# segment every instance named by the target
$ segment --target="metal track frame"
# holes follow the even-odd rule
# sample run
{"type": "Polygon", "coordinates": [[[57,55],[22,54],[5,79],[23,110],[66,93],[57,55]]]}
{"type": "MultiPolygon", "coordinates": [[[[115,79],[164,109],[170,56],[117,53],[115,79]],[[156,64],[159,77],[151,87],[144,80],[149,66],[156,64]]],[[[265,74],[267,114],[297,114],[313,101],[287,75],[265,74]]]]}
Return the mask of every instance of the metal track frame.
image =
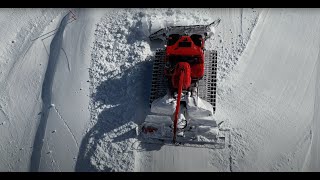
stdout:
{"type": "MultiPolygon", "coordinates": [[[[216,49],[211,51],[205,51],[205,60],[204,64],[205,66],[205,70],[203,78],[198,82],[198,96],[208,102],[213,106],[213,112],[215,112],[216,108],[217,81],[217,53],[216,49]]],[[[150,96],[149,101],[150,106],[154,100],[166,95],[168,86],[164,73],[165,61],[165,49],[157,49],[153,63],[152,78],[150,96]]]]}
{"type": "Polygon", "coordinates": [[[213,112],[215,112],[216,108],[216,101],[217,81],[217,53],[216,49],[211,51],[205,51],[205,60],[204,64],[205,66],[205,70],[203,78],[199,80],[198,91],[198,95],[200,98],[205,100],[210,103],[213,107],[213,112]]]}
{"type": "Polygon", "coordinates": [[[150,94],[149,101],[150,106],[154,100],[159,98],[165,96],[167,92],[167,88],[168,86],[165,75],[164,76],[165,58],[165,49],[161,48],[162,49],[157,49],[155,54],[155,58],[153,62],[152,78],[150,94]]]}

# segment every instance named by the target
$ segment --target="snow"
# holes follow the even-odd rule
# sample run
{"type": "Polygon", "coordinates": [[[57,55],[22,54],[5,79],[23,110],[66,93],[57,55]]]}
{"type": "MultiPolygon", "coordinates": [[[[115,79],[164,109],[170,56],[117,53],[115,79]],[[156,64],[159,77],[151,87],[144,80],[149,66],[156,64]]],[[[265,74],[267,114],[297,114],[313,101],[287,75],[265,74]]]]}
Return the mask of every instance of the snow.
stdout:
{"type": "Polygon", "coordinates": [[[149,9],[0,9],[1,38],[0,47],[0,171],[319,171],[319,112],[319,54],[320,40],[318,34],[320,27],[319,10],[295,9],[155,9],[149,9]],[[222,18],[214,36],[207,41],[206,48],[218,50],[218,72],[217,109],[214,118],[218,122],[224,121],[222,127],[231,129],[229,146],[224,149],[214,150],[185,147],[145,145],[143,149],[137,150],[136,127],[143,122],[150,111],[148,95],[151,82],[152,58],[156,48],[165,46],[159,41],[149,42],[148,35],[165,26],[181,25],[207,24],[219,18],[222,18]],[[64,17],[70,18],[67,24],[61,23],[64,17]]]}
{"type": "Polygon", "coordinates": [[[187,97],[187,109],[189,116],[193,119],[200,119],[204,118],[209,117],[209,119],[212,119],[213,113],[213,107],[210,103],[205,101],[198,97],[197,98],[193,97],[187,97]]]}
{"type": "Polygon", "coordinates": [[[38,119],[38,115],[41,104],[39,101],[44,70],[39,64],[46,62],[47,56],[46,51],[36,51],[43,48],[43,44],[39,41],[32,41],[32,39],[42,34],[50,24],[50,20],[57,17],[61,12],[61,10],[45,9],[47,10],[37,9],[33,10],[29,9],[23,9],[19,10],[11,9],[0,9],[1,16],[0,20],[2,27],[0,31],[1,36],[0,45],[0,107],[0,115],[1,121],[7,122],[1,127],[0,146],[0,169],[3,171],[28,171],[29,161],[32,151],[32,146],[38,119]],[[18,150],[23,146],[24,150],[18,150]]]}
{"type": "Polygon", "coordinates": [[[319,39],[315,38],[319,27],[319,19],[315,17],[316,11],[304,11],[280,9],[281,10],[265,9],[261,13],[251,39],[248,44],[240,60],[241,64],[238,66],[236,71],[227,83],[232,90],[229,94],[219,99],[217,109],[220,109],[217,114],[217,118],[222,119],[229,119],[232,121],[234,146],[231,154],[235,163],[233,167],[233,171],[297,171],[301,169],[303,164],[305,154],[303,149],[308,147],[311,139],[310,134],[311,123],[313,118],[314,107],[314,96],[315,90],[314,85],[316,74],[315,68],[319,51],[319,39]]]}
{"type": "MultiPolygon", "coordinates": [[[[89,78],[88,68],[90,67],[91,37],[93,37],[93,26],[96,16],[99,20],[98,10],[73,10],[77,15],[77,20],[72,22],[70,20],[63,32],[62,44],[63,50],[52,60],[57,62],[56,69],[53,75],[51,101],[47,105],[52,104],[56,105],[48,110],[47,124],[43,126],[38,126],[44,113],[40,108],[45,106],[41,99],[41,90],[47,67],[50,53],[50,45],[55,48],[52,42],[54,34],[62,19],[69,11],[69,9],[9,9],[1,11],[1,24],[7,28],[1,28],[1,61],[0,65],[1,79],[0,105],[1,109],[0,118],[7,121],[7,129],[1,129],[1,153],[0,170],[5,171],[73,171],[76,161],[72,158],[78,155],[77,141],[81,142],[86,124],[90,116],[88,108],[89,100],[89,84],[85,83],[89,78]],[[59,133],[51,133],[52,129],[58,129],[59,133]],[[48,150],[53,152],[47,156],[48,150]],[[12,38],[16,43],[11,44],[12,38]],[[78,92],[80,88],[85,90],[78,92]],[[18,150],[22,146],[24,150],[18,150]],[[39,136],[35,137],[37,131],[39,136]]],[[[54,57],[54,51],[50,54],[54,57]]]]}
{"type": "MultiPolygon", "coordinates": [[[[60,55],[56,60],[58,62],[52,88],[52,101],[56,105],[51,110],[48,117],[47,130],[55,129],[59,130],[59,133],[46,133],[44,144],[47,144],[42,149],[42,154],[48,151],[53,151],[48,157],[42,158],[40,162],[39,171],[74,171],[76,164],[74,157],[77,157],[80,147],[82,138],[83,138],[90,114],[88,109],[89,103],[89,83],[85,83],[89,78],[88,68],[90,67],[91,44],[93,40],[94,23],[99,20],[99,17],[102,12],[98,10],[75,9],[72,13],[76,16],[76,20],[66,26],[61,42],[60,55]]],[[[60,23],[60,19],[56,21],[60,23]]]]}
{"type": "Polygon", "coordinates": [[[176,104],[176,100],[174,98],[170,98],[168,95],[165,95],[165,96],[154,100],[151,105],[150,110],[153,113],[158,114],[162,114],[171,116],[175,111],[176,104]]]}
{"type": "MultiPolygon", "coordinates": [[[[320,91],[316,91],[315,95],[314,114],[313,119],[312,130],[309,132],[312,133],[312,139],[311,152],[307,154],[306,160],[309,160],[310,164],[306,164],[306,166],[303,166],[308,168],[302,170],[311,171],[319,171],[320,163],[320,157],[319,153],[320,143],[320,136],[317,127],[319,127],[320,120],[319,107],[319,92],[320,91]]],[[[320,71],[320,65],[319,60],[320,62],[319,56],[320,52],[318,55],[317,64],[317,72],[316,77],[317,75],[315,89],[318,90],[320,87],[320,77],[319,79],[320,71]]],[[[309,162],[307,161],[306,161],[304,162],[309,162]]]]}

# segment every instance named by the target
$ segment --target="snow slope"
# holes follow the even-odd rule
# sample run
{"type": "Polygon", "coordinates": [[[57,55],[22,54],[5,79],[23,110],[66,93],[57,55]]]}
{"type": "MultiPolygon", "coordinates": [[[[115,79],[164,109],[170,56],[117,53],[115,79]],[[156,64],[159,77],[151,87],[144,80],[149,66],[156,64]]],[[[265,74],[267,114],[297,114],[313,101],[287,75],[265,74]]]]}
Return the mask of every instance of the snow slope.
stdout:
{"type": "Polygon", "coordinates": [[[316,91],[315,96],[314,102],[315,100],[314,108],[314,112],[312,128],[312,141],[311,150],[310,154],[308,154],[305,162],[306,162],[307,171],[319,171],[320,167],[320,151],[319,153],[320,145],[320,136],[319,131],[317,128],[320,124],[320,120],[319,107],[320,109],[319,102],[319,94],[320,96],[318,89],[320,89],[320,77],[319,79],[320,73],[320,58],[319,60],[320,51],[318,54],[317,66],[316,83],[315,87],[316,91]],[[310,162],[310,164],[307,163],[310,162]]]}
{"type": "MultiPolygon", "coordinates": [[[[91,44],[93,40],[93,25],[100,17],[100,10],[84,9],[75,9],[65,17],[71,22],[72,16],[75,16],[75,20],[67,25],[64,31],[63,36],[57,37],[59,32],[56,33],[57,40],[53,39],[50,45],[53,48],[57,48],[57,52],[50,51],[49,62],[52,53],[57,56],[53,60],[58,62],[52,85],[52,102],[55,106],[51,108],[47,121],[48,121],[43,142],[45,144],[41,151],[41,160],[39,166],[38,171],[74,171],[81,140],[85,132],[85,128],[90,116],[88,108],[89,104],[89,76],[88,69],[90,65],[91,44]],[[53,44],[60,40],[60,44],[53,44]]],[[[60,28],[63,22],[62,20],[60,28]]]]}
{"type": "Polygon", "coordinates": [[[230,92],[224,95],[218,103],[222,105],[216,116],[221,119],[230,119],[233,128],[231,153],[234,171],[299,171],[303,168],[306,153],[311,142],[311,129],[315,111],[315,91],[315,82],[317,75],[316,65],[319,52],[319,18],[317,10],[295,9],[264,9],[261,13],[251,38],[236,70],[225,83],[229,86],[230,92]]]}
{"type": "Polygon", "coordinates": [[[1,9],[1,24],[7,28],[1,28],[1,63],[0,68],[1,76],[0,109],[1,135],[0,171],[73,171],[77,157],[81,140],[85,132],[85,127],[89,119],[89,75],[88,70],[90,63],[91,46],[95,22],[100,19],[99,10],[85,9],[64,9],[1,9]],[[65,16],[67,21],[61,21],[65,16]]]}
{"type": "MultiPolygon", "coordinates": [[[[317,156],[317,140],[311,145],[311,138],[317,139],[317,131],[311,129],[313,121],[317,123],[314,113],[315,94],[316,66],[319,48],[317,10],[295,9],[264,9],[260,10],[248,9],[243,10],[235,9],[213,9],[199,10],[182,9],[154,10],[134,10],[130,13],[118,11],[114,15],[110,14],[106,15],[107,19],[102,21],[98,26],[105,25],[97,35],[106,35],[106,40],[98,37],[95,43],[98,50],[93,51],[93,77],[94,81],[93,88],[94,99],[91,107],[92,119],[98,122],[93,131],[89,133],[87,161],[93,165],[87,170],[110,171],[265,171],[303,171],[309,162],[306,157],[308,150],[317,156]],[[149,61],[149,57],[143,56],[129,56],[131,52],[142,53],[126,42],[131,36],[129,29],[133,26],[141,30],[133,31],[140,34],[135,42],[140,40],[142,48],[149,49],[145,35],[152,31],[165,25],[178,24],[186,21],[191,24],[205,22],[205,18],[214,19],[220,16],[225,23],[219,26],[217,37],[207,43],[208,48],[218,49],[220,53],[218,63],[218,101],[216,118],[225,122],[227,126],[232,128],[231,137],[231,147],[223,150],[213,150],[185,148],[166,146],[157,146],[145,147],[144,151],[134,151],[129,144],[134,144],[134,123],[139,123],[145,114],[145,107],[137,106],[137,101],[131,101],[132,97],[143,99],[147,105],[146,97],[136,93],[145,93],[150,84],[127,80],[137,78],[136,76],[124,73],[121,69],[127,67],[128,60],[134,65],[135,61],[149,61]],[[103,124],[112,124],[112,126],[102,128],[103,124]],[[121,94],[114,94],[114,90],[120,90],[121,94]],[[119,118],[122,123],[118,126],[119,118]],[[131,86],[135,87],[133,92],[131,86]]],[[[310,163],[314,166],[318,165],[316,161],[310,163]]],[[[146,68],[139,67],[144,73],[146,68]]]]}
{"type": "Polygon", "coordinates": [[[0,125],[0,171],[27,171],[29,166],[29,161],[33,148],[33,141],[39,118],[37,114],[40,112],[41,105],[40,98],[41,86],[44,73],[44,66],[46,66],[46,60],[48,57],[43,47],[42,41],[31,41],[35,38],[39,36],[54,22],[50,21],[54,19],[61,13],[61,10],[45,9],[1,9],[0,23],[2,27],[0,31],[1,36],[0,45],[0,125]]]}
{"type": "Polygon", "coordinates": [[[319,9],[172,9],[0,9],[1,38],[0,43],[0,171],[319,171],[319,132],[317,128],[319,124],[319,53],[320,41],[318,33],[320,29],[319,9]],[[135,126],[142,123],[149,111],[148,101],[151,79],[152,59],[156,48],[164,46],[161,42],[149,42],[148,34],[168,25],[182,25],[207,24],[218,18],[222,20],[216,31],[216,35],[206,42],[206,49],[218,49],[218,93],[216,119],[224,121],[225,126],[231,128],[230,146],[222,150],[214,150],[152,145],[145,145],[139,150],[135,136],[135,126]]]}

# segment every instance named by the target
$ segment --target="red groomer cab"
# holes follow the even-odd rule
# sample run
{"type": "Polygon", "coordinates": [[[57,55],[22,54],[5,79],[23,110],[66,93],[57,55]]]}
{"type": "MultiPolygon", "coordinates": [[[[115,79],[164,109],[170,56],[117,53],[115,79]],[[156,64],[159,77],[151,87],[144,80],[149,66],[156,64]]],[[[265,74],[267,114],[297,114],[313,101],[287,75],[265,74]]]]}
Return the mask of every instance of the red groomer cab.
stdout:
{"type": "Polygon", "coordinates": [[[177,123],[180,106],[181,95],[184,90],[191,92],[195,92],[190,88],[196,87],[195,83],[204,76],[204,54],[203,50],[204,46],[204,41],[201,35],[194,34],[190,36],[175,34],[171,34],[168,38],[167,43],[165,59],[165,76],[167,76],[171,94],[172,96],[174,92],[178,92],[176,111],[174,115],[174,140],[175,142],[176,125],[177,123]]]}
{"type": "Polygon", "coordinates": [[[190,36],[185,36],[177,34],[173,34],[168,37],[167,42],[165,64],[166,64],[165,69],[165,74],[167,78],[172,80],[172,82],[169,82],[169,86],[173,91],[178,90],[179,86],[179,82],[181,71],[186,72],[182,74],[184,74],[182,88],[184,90],[189,90],[190,86],[195,83],[204,76],[204,54],[203,50],[204,46],[204,40],[201,35],[194,34],[190,36]]]}

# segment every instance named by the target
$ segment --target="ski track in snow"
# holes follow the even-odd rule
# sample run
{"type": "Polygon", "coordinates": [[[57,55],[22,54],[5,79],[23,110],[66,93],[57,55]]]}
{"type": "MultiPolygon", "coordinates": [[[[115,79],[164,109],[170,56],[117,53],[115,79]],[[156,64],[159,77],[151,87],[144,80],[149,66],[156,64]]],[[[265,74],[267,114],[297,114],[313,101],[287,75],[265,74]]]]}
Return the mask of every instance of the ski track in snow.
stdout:
{"type": "Polygon", "coordinates": [[[63,123],[68,130],[68,131],[71,135],[75,143],[77,148],[79,148],[79,144],[75,137],[76,136],[72,133],[71,129],[68,124],[59,112],[57,108],[55,106],[54,108],[59,117],[63,122],[63,123]]]}

